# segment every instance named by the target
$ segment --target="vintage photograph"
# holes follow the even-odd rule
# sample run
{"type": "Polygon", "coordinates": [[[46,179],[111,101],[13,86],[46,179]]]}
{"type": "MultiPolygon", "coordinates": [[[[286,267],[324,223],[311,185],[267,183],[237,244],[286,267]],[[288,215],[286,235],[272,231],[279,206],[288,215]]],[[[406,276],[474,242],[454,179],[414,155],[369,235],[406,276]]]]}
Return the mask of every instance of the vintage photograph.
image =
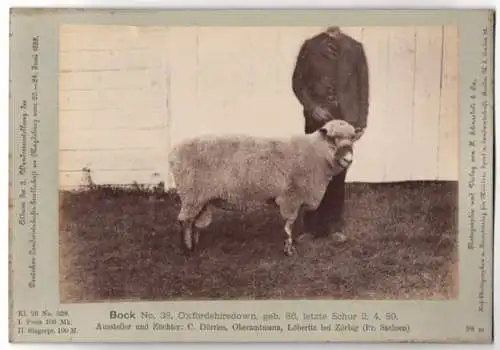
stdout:
{"type": "Polygon", "coordinates": [[[326,27],[280,26],[200,26],[60,25],[59,33],[59,289],[61,303],[117,302],[127,300],[450,300],[458,297],[459,69],[459,39],[457,26],[338,26],[334,23],[326,27]]]}

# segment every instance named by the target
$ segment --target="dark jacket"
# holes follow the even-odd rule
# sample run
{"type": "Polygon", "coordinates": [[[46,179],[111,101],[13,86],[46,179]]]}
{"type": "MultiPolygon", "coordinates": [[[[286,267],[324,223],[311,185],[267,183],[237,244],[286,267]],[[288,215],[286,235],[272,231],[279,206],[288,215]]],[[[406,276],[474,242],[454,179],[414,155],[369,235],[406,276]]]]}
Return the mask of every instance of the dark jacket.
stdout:
{"type": "Polygon", "coordinates": [[[304,108],[304,115],[307,123],[318,124],[312,119],[311,112],[316,105],[320,105],[330,112],[333,118],[343,119],[350,123],[357,128],[365,128],[367,124],[367,118],[369,106],[369,86],[368,65],[363,45],[359,42],[337,29],[335,38],[323,32],[305,41],[300,49],[293,74],[292,85],[294,93],[304,108]]]}

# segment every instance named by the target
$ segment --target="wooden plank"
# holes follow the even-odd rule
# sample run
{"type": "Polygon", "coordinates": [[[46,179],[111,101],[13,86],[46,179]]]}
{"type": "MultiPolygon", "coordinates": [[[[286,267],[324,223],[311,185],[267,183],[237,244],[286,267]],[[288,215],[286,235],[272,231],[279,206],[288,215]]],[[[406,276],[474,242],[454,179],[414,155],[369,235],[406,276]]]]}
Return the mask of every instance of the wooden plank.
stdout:
{"type": "Polygon", "coordinates": [[[197,39],[198,55],[198,99],[201,106],[206,106],[210,122],[199,124],[200,132],[205,133],[239,131],[245,123],[248,108],[251,104],[251,97],[249,93],[248,83],[250,78],[249,73],[249,62],[246,48],[248,41],[245,35],[250,31],[245,28],[234,28],[230,29],[217,27],[204,27],[199,30],[197,39]]]}
{"type": "Polygon", "coordinates": [[[432,180],[437,179],[439,134],[439,128],[441,68],[441,62],[443,39],[442,37],[443,27],[419,27],[417,30],[415,70],[415,81],[413,123],[411,143],[411,180],[432,180]]]}
{"type": "Polygon", "coordinates": [[[61,71],[76,71],[81,70],[83,65],[85,70],[96,71],[114,71],[140,67],[154,67],[161,68],[161,58],[157,50],[153,46],[148,48],[127,50],[119,49],[109,49],[90,51],[61,51],[59,57],[59,66],[61,71]]]}
{"type": "MultiPolygon", "coordinates": [[[[283,136],[293,133],[304,133],[304,120],[302,107],[293,92],[292,87],[292,77],[298,53],[303,42],[307,39],[320,32],[324,28],[316,27],[279,27],[271,42],[275,43],[275,49],[270,49],[273,54],[272,66],[268,64],[268,70],[274,71],[273,75],[276,80],[274,83],[274,92],[267,94],[260,94],[258,104],[267,107],[259,112],[266,121],[266,125],[261,127],[261,134],[270,136],[274,135],[283,136]]],[[[263,76],[258,85],[263,89],[270,84],[263,76]]],[[[260,65],[265,65],[266,59],[265,55],[261,55],[261,60],[260,65]]],[[[258,134],[256,129],[253,133],[258,134]]],[[[267,37],[265,34],[261,37],[267,37]]]]}
{"type": "Polygon", "coordinates": [[[251,68],[248,79],[250,83],[248,93],[251,97],[251,103],[244,110],[245,115],[241,123],[246,133],[253,135],[272,136],[284,136],[303,132],[303,118],[292,90],[291,79],[295,62],[293,55],[287,58],[281,49],[281,41],[283,37],[293,37],[296,45],[300,44],[300,32],[290,32],[290,28],[269,27],[252,29],[252,49],[247,49],[245,54],[248,58],[248,64],[251,68]],[[259,117],[258,122],[255,116],[259,117]]]}
{"type": "Polygon", "coordinates": [[[440,180],[448,180],[457,181],[459,177],[459,41],[458,28],[453,26],[446,26],[444,29],[444,43],[443,54],[442,87],[440,105],[439,132],[438,171],[438,176],[440,180]]]}
{"type": "Polygon", "coordinates": [[[366,131],[362,138],[356,143],[354,162],[347,176],[346,181],[377,182],[382,181],[384,175],[385,161],[385,155],[391,151],[390,144],[387,144],[385,135],[391,124],[391,116],[387,113],[388,109],[388,103],[387,86],[389,68],[388,63],[388,53],[390,29],[378,27],[374,28],[368,27],[362,29],[362,35],[361,42],[363,43],[368,62],[370,91],[370,104],[366,131]]]}
{"type": "Polygon", "coordinates": [[[413,98],[415,79],[414,69],[415,65],[415,27],[403,27],[393,28],[389,35],[389,70],[388,79],[386,83],[388,91],[387,95],[389,120],[390,124],[386,126],[386,133],[378,137],[386,137],[386,147],[383,156],[386,161],[386,166],[383,181],[405,181],[411,179],[411,163],[413,162],[411,148],[412,123],[413,111],[413,98]]]}
{"type": "Polygon", "coordinates": [[[168,55],[168,73],[170,80],[171,89],[169,92],[170,99],[169,110],[171,121],[170,136],[172,145],[181,140],[196,133],[199,123],[209,123],[210,121],[206,116],[208,109],[206,106],[202,106],[202,114],[198,114],[197,80],[198,74],[197,59],[197,48],[196,44],[198,27],[175,27],[170,29],[167,44],[166,54],[168,55]]]}
{"type": "Polygon", "coordinates": [[[242,73],[246,75],[244,86],[248,91],[248,107],[247,111],[253,113],[261,111],[263,106],[256,101],[264,102],[268,99],[272,100],[276,98],[277,91],[280,81],[278,78],[279,57],[279,52],[276,46],[279,33],[279,28],[252,28],[241,34],[247,38],[248,45],[240,47],[241,53],[245,58],[246,71],[242,73]]]}
{"type": "Polygon", "coordinates": [[[159,86],[162,86],[164,91],[164,106],[165,114],[163,114],[164,136],[161,140],[161,144],[158,146],[158,150],[162,153],[159,163],[159,171],[161,174],[162,179],[168,187],[173,180],[167,158],[172,146],[171,144],[172,140],[171,134],[172,130],[171,99],[172,82],[171,75],[169,70],[171,57],[173,52],[169,51],[170,47],[171,36],[167,35],[161,43],[156,48],[160,54],[162,63],[162,67],[158,75],[160,81],[159,86]]]}
{"type": "Polygon", "coordinates": [[[59,43],[60,51],[86,51],[115,49],[122,50],[127,50],[150,49],[164,39],[168,31],[168,27],[133,26],[119,25],[121,26],[103,25],[75,25],[71,26],[65,26],[60,29],[60,41],[59,43]]]}
{"type": "Polygon", "coordinates": [[[346,34],[350,36],[354,39],[361,42],[362,40],[363,42],[363,32],[364,28],[355,26],[347,26],[339,28],[346,34]]]}
{"type": "MultiPolygon", "coordinates": [[[[92,179],[95,184],[104,185],[129,185],[135,182],[142,184],[149,184],[156,185],[163,181],[163,174],[158,174],[148,171],[141,171],[120,170],[116,171],[95,171],[91,172],[92,179]]],[[[59,189],[74,189],[82,185],[86,184],[84,171],[77,171],[73,172],[59,172],[59,189]]]]}
{"type": "Polygon", "coordinates": [[[295,99],[291,91],[291,81],[292,67],[288,65],[288,72],[279,75],[275,72],[283,69],[280,56],[274,46],[279,28],[235,28],[230,31],[234,37],[245,37],[245,40],[232,43],[227,28],[210,28],[200,28],[197,38],[197,65],[195,70],[200,73],[196,76],[198,105],[204,108],[198,114],[204,116],[202,120],[198,120],[191,128],[190,132],[194,134],[215,133],[245,133],[253,135],[283,135],[300,131],[301,115],[297,109],[295,99]]]}
{"type": "Polygon", "coordinates": [[[122,90],[141,89],[148,90],[158,85],[160,81],[157,73],[161,69],[153,70],[146,67],[142,69],[136,69],[116,71],[77,71],[60,73],[59,84],[59,88],[61,91],[84,90],[96,90],[97,87],[100,90],[122,90]]]}
{"type": "Polygon", "coordinates": [[[122,149],[131,149],[135,148],[148,149],[163,149],[164,139],[167,137],[165,129],[137,130],[124,129],[122,130],[69,130],[60,133],[59,147],[62,150],[68,149],[73,150],[97,150],[122,149]]]}
{"type": "Polygon", "coordinates": [[[94,151],[85,150],[67,151],[60,151],[59,156],[59,167],[60,171],[78,171],[85,167],[89,168],[96,171],[108,171],[127,170],[136,171],[141,170],[154,172],[159,171],[165,166],[162,164],[167,162],[167,152],[160,148],[148,150],[132,149],[125,149],[94,151]]]}
{"type": "Polygon", "coordinates": [[[81,130],[94,130],[105,129],[110,131],[121,129],[144,129],[161,128],[165,126],[167,115],[165,108],[157,109],[149,109],[146,111],[140,106],[134,106],[126,110],[113,108],[109,108],[104,110],[79,110],[61,111],[59,118],[59,127],[61,133],[74,132],[81,130]]]}
{"type": "Polygon", "coordinates": [[[111,109],[126,110],[138,106],[143,106],[145,110],[165,108],[165,89],[161,86],[154,86],[148,89],[133,89],[120,91],[112,90],[99,90],[97,87],[95,90],[61,91],[59,95],[60,110],[85,110],[89,111],[98,110],[111,109]]]}

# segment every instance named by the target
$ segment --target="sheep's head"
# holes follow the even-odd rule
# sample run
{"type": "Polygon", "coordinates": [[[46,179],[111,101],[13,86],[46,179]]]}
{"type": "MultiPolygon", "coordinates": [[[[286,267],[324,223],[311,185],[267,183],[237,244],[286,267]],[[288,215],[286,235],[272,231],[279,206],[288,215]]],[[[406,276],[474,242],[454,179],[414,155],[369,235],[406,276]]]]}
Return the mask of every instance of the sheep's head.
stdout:
{"type": "Polygon", "coordinates": [[[328,122],[322,127],[319,129],[319,133],[326,139],[329,145],[334,152],[334,160],[337,166],[343,169],[347,169],[352,164],[353,158],[353,144],[356,140],[356,132],[355,127],[343,120],[333,120],[328,122]]]}

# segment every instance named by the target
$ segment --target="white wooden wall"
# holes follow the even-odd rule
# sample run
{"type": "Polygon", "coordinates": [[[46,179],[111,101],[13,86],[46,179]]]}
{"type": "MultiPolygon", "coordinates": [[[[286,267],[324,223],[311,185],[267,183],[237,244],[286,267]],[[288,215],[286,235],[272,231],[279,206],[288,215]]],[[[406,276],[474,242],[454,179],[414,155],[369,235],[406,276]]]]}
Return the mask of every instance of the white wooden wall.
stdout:
{"type": "MultiPolygon", "coordinates": [[[[211,133],[240,133],[269,136],[284,136],[293,133],[303,133],[303,118],[300,106],[291,90],[291,77],[298,49],[303,40],[319,32],[321,27],[173,27],[169,28],[94,26],[72,26],[61,29],[60,54],[60,153],[61,187],[72,187],[80,184],[83,166],[90,167],[94,182],[112,184],[171,182],[166,161],[168,150],[176,143],[189,136],[211,133]]],[[[348,175],[348,181],[379,182],[414,180],[458,180],[458,33],[455,27],[366,27],[342,29],[364,44],[370,69],[371,103],[367,132],[357,145],[355,163],[348,175]]]]}

